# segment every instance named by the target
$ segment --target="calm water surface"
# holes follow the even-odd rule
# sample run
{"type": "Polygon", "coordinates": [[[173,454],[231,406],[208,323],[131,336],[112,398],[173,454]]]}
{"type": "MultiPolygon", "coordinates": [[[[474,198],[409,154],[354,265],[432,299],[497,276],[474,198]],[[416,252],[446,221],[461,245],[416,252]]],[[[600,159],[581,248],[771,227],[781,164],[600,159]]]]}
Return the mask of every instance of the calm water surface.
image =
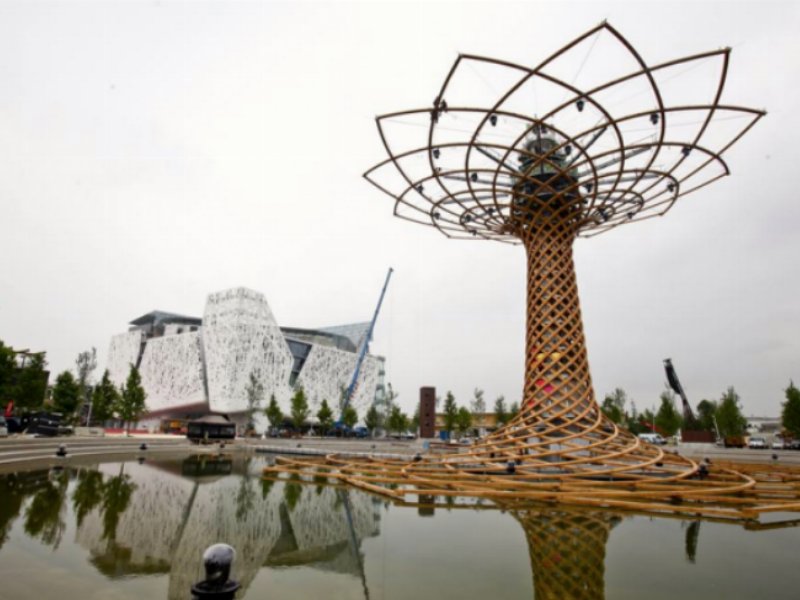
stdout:
{"type": "MultiPolygon", "coordinates": [[[[191,584],[202,578],[201,553],[211,543],[225,542],[235,546],[234,577],[243,583],[238,598],[291,599],[495,599],[627,598],[670,599],[800,598],[800,529],[789,525],[750,531],[738,525],[632,516],[607,512],[536,508],[500,511],[486,503],[431,506],[432,498],[420,497],[422,506],[398,506],[357,490],[325,486],[324,481],[277,483],[260,480],[264,459],[236,456],[102,464],[0,475],[0,599],[188,599],[191,584]]],[[[774,521],[793,517],[776,514],[774,521]]]]}

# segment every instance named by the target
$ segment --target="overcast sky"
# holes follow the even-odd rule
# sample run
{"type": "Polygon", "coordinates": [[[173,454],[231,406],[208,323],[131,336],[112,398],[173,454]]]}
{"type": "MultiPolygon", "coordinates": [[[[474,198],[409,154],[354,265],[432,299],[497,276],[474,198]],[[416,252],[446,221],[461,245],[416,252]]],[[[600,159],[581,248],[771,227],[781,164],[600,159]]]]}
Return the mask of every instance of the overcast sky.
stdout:
{"type": "Polygon", "coordinates": [[[46,351],[53,371],[71,368],[78,352],[96,345],[103,366],[111,334],[125,331],[129,320],[154,308],[201,316],[208,293],[240,285],[264,292],[280,324],[309,328],[370,319],[388,266],[396,268],[376,331],[373,351],[387,357],[387,376],[410,411],[423,384],[467,402],[476,386],[484,389],[490,403],[501,393],[511,402],[521,398],[524,346],[525,259],[523,249],[490,242],[448,240],[433,230],[392,218],[392,203],[360,176],[385,155],[373,119],[378,114],[429,105],[458,52],[475,53],[531,65],[606,18],[652,63],[729,45],[734,49],[724,101],[769,110],[769,114],[726,155],[733,175],[679,202],[669,215],[576,243],[576,262],[593,379],[599,396],[619,385],[641,408],[655,405],[664,383],[662,359],[671,356],[692,404],[735,385],[748,414],[777,415],[790,377],[800,381],[800,250],[796,136],[800,130],[800,14],[797,2],[500,3],[426,2],[379,3],[152,2],[42,2],[2,0],[0,12],[0,339],[15,347],[46,351]]]}

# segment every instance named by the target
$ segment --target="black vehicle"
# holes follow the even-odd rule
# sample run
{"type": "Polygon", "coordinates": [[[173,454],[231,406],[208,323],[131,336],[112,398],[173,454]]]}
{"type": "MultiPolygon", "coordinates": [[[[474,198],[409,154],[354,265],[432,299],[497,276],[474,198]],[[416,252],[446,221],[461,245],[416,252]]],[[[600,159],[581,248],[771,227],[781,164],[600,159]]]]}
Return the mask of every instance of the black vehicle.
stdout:
{"type": "Polygon", "coordinates": [[[232,422],[224,415],[208,415],[189,422],[187,428],[187,438],[196,443],[206,442],[216,440],[233,440],[236,436],[236,424],[232,422]]]}
{"type": "Polygon", "coordinates": [[[26,433],[49,437],[59,435],[59,433],[66,432],[62,428],[61,421],[63,416],[59,413],[51,413],[40,411],[28,415],[28,424],[26,429],[26,433]]]}
{"type": "Polygon", "coordinates": [[[20,417],[11,416],[5,418],[7,428],[9,433],[20,433],[24,431],[24,428],[21,421],[20,417]]]}
{"type": "Polygon", "coordinates": [[[71,428],[61,424],[62,416],[60,413],[52,413],[44,411],[39,411],[18,416],[6,417],[7,427],[9,433],[25,433],[40,436],[52,437],[61,434],[73,433],[71,428]]]}

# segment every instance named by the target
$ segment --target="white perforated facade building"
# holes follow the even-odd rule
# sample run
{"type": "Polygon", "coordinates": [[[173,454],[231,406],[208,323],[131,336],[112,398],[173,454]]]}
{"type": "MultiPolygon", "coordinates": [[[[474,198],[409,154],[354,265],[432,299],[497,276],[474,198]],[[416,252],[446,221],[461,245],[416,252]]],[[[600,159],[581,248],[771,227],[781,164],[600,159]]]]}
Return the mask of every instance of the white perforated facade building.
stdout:
{"type": "MultiPolygon", "coordinates": [[[[252,373],[261,384],[264,391],[262,409],[273,394],[285,415],[289,413],[291,397],[297,387],[302,386],[314,415],[324,398],[336,410],[343,389],[350,384],[369,326],[369,322],[315,329],[280,328],[263,294],[244,288],[234,288],[209,295],[202,319],[158,311],[154,311],[132,321],[130,331],[112,336],[107,362],[110,378],[118,385],[124,384],[132,364],[138,367],[147,397],[148,417],[187,418],[210,412],[226,414],[238,422],[246,409],[246,389],[252,373]]],[[[383,392],[384,358],[367,354],[361,368],[357,388],[350,401],[362,418],[375,399],[380,400],[383,392]]],[[[263,429],[267,423],[261,418],[256,429],[263,429]]]]}

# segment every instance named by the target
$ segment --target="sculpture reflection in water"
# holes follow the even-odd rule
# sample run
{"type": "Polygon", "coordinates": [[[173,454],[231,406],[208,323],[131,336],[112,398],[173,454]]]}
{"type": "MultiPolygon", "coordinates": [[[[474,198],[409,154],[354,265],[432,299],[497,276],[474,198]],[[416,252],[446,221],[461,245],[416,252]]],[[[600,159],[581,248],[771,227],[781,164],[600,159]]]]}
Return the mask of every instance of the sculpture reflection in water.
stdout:
{"type": "MultiPolygon", "coordinates": [[[[201,553],[207,546],[221,541],[233,545],[237,552],[234,576],[241,582],[243,598],[260,569],[308,566],[331,573],[347,575],[359,580],[360,596],[370,597],[363,553],[363,540],[379,535],[380,513],[386,499],[333,482],[321,475],[307,478],[294,473],[279,481],[257,477],[261,468],[246,457],[205,456],[183,460],[99,465],[0,476],[0,550],[16,521],[27,535],[54,549],[70,540],[74,522],[74,542],[85,549],[94,568],[111,579],[136,575],[162,574],[168,577],[168,599],[185,598],[191,585],[202,578],[201,553]]],[[[534,595],[538,600],[554,598],[596,599],[605,597],[606,547],[614,529],[625,518],[619,513],[551,505],[533,505],[520,502],[495,503],[485,500],[421,494],[416,505],[420,517],[430,517],[442,510],[502,509],[520,523],[527,541],[534,595]]],[[[695,562],[701,521],[684,522],[686,560],[695,562]]],[[[768,524],[732,522],[750,528],[796,526],[795,522],[768,524]]]]}
{"type": "MultiPolygon", "coordinates": [[[[65,508],[70,499],[75,519],[77,542],[89,551],[91,564],[109,578],[159,573],[169,574],[169,599],[185,598],[187,589],[201,577],[200,555],[206,546],[222,540],[237,548],[236,577],[242,584],[242,598],[261,567],[289,567],[306,565],[359,578],[365,599],[370,596],[361,547],[362,540],[379,534],[379,511],[386,499],[333,484],[321,476],[308,480],[294,474],[280,483],[251,475],[249,459],[203,457],[171,462],[98,466],[54,472],[40,471],[0,477],[0,523],[0,544],[15,519],[23,514],[25,532],[51,546],[57,546],[65,528],[65,508]],[[66,493],[71,480],[71,494],[66,493]]],[[[528,541],[535,598],[603,598],[605,549],[611,530],[622,518],[613,513],[532,508],[516,505],[505,507],[521,525],[528,541]]],[[[421,496],[420,515],[432,516],[437,509],[455,510],[475,506],[452,497],[421,496]]]]}
{"type": "Polygon", "coordinates": [[[0,550],[13,527],[21,518],[25,534],[55,549],[60,544],[69,523],[74,522],[74,541],[88,551],[90,564],[111,579],[136,575],[160,574],[169,575],[168,598],[183,600],[191,586],[202,577],[201,552],[208,546],[222,540],[237,549],[235,575],[242,585],[241,598],[261,568],[307,566],[354,577],[367,595],[361,546],[362,540],[379,534],[379,517],[382,500],[361,492],[332,488],[319,478],[311,488],[294,479],[279,484],[259,478],[262,466],[252,468],[251,459],[244,456],[201,456],[180,460],[163,460],[144,463],[104,464],[54,470],[34,471],[0,476],[0,550]]]}
{"type": "Polygon", "coordinates": [[[604,598],[605,582],[605,564],[606,546],[611,530],[622,518],[614,513],[565,511],[549,509],[533,510],[511,511],[523,528],[528,544],[533,577],[534,597],[538,600],[559,600],[566,599],[594,600],[604,598]]]}

